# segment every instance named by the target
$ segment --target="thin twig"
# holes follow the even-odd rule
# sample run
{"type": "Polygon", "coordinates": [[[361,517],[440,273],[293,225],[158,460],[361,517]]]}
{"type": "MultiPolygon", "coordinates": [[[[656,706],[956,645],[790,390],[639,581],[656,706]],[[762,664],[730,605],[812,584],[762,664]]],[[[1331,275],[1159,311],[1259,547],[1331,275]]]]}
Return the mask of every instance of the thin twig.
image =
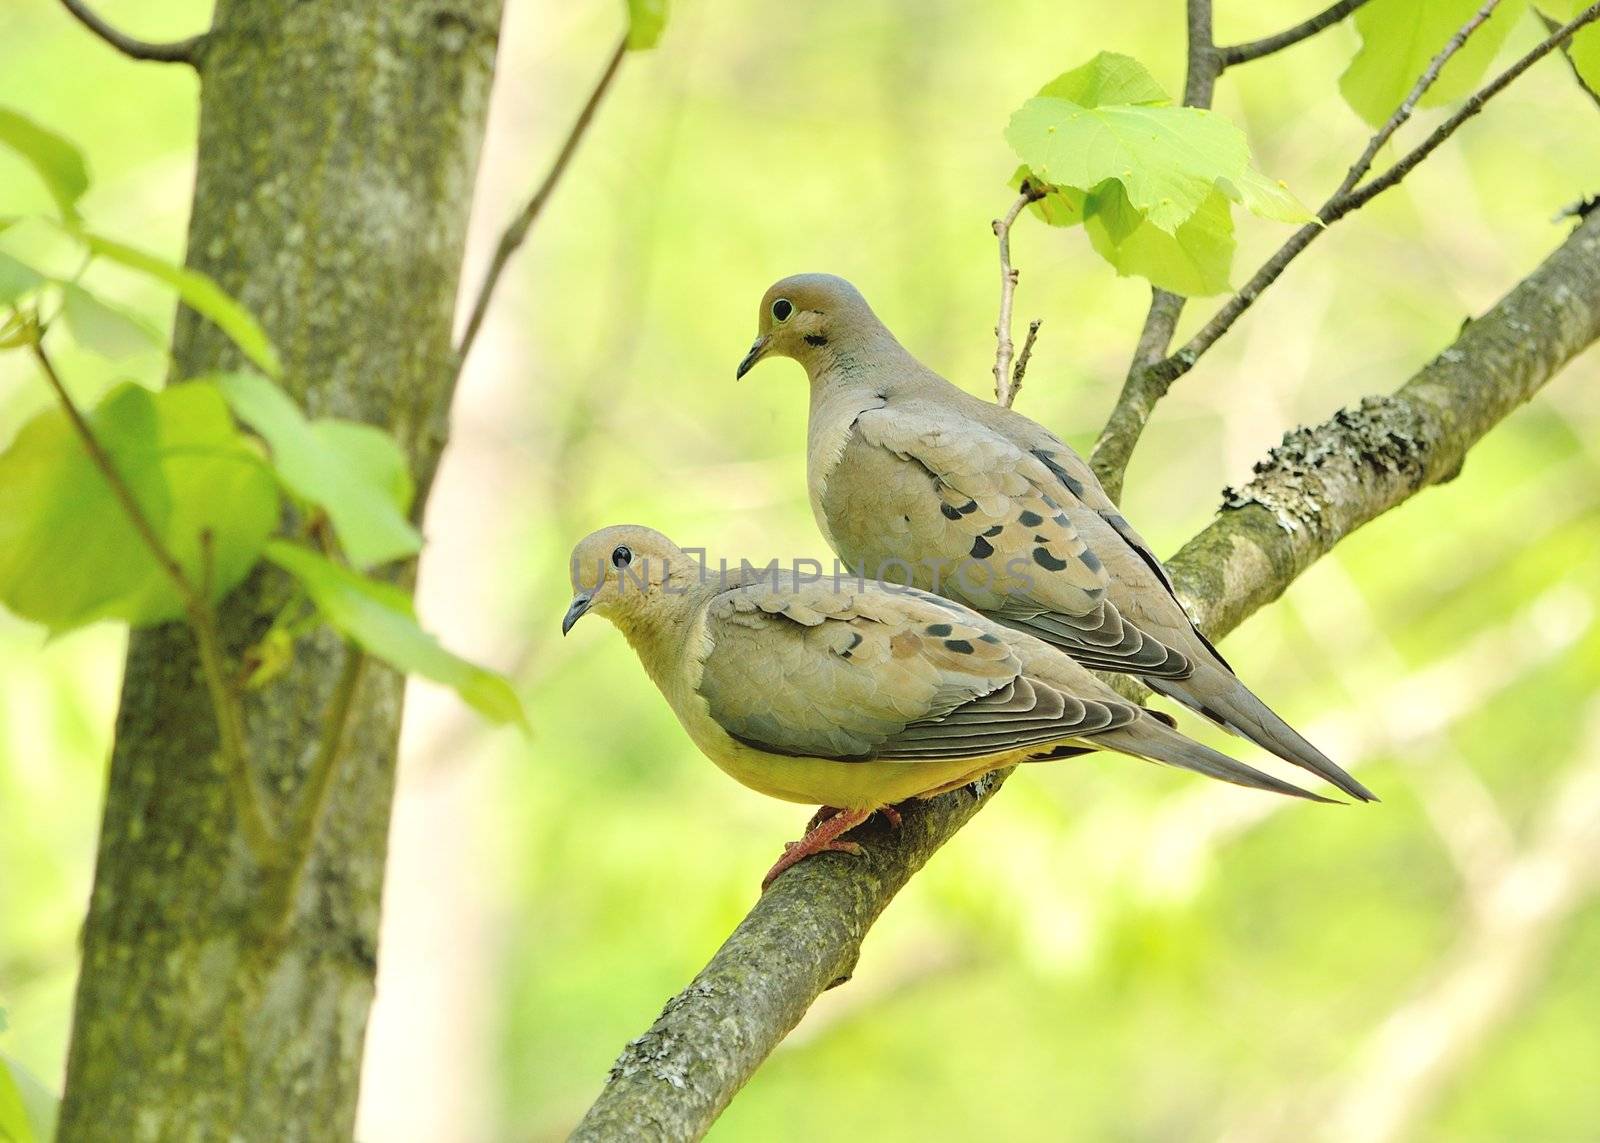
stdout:
{"type": "Polygon", "coordinates": [[[1044,191],[1028,183],[1003,218],[992,220],[991,227],[998,240],[1001,283],[999,314],[995,332],[998,341],[994,369],[996,401],[1003,407],[1010,407],[1015,395],[1010,370],[1013,348],[1010,329],[1011,325],[1014,292],[1018,276],[1010,261],[1009,238],[1010,230],[1024,208],[1044,197],[1044,191]]]}
{"type": "Polygon", "coordinates": [[[1275,53],[1309,38],[1341,21],[1363,5],[1368,0],[1339,0],[1323,11],[1280,33],[1249,42],[1219,47],[1217,51],[1222,67],[1225,68],[1252,61],[1275,53]]]}
{"type": "Polygon", "coordinates": [[[1463,46],[1472,33],[1488,19],[1498,5],[1499,0],[1485,0],[1484,4],[1455,32],[1443,48],[1437,53],[1396,110],[1371,138],[1330,199],[1330,203],[1336,203],[1358,185],[1368,172],[1377,154],[1414,112],[1416,105],[1436,80],[1445,65],[1463,46]]]}
{"type": "Polygon", "coordinates": [[[195,636],[200,663],[218,727],[219,747],[246,841],[263,867],[275,866],[279,855],[278,841],[265,814],[251,773],[240,698],[230,684],[215,613],[207,596],[197,591],[155,530],[131,490],[100,443],[60,379],[37,333],[29,346],[92,461],[107,482],[144,545],[177,591],[195,636]]]}
{"type": "Polygon", "coordinates": [[[494,292],[509,261],[525,239],[530,228],[563,175],[593,119],[600,104],[616,75],[628,47],[625,36],[619,42],[568,134],[544,180],[501,237],[469,316],[456,356],[458,374],[468,355],[481,327],[494,292]]]}
{"type": "Polygon", "coordinates": [[[62,5],[82,24],[103,41],[127,57],[141,61],[195,64],[206,36],[198,35],[167,43],[155,43],[141,40],[121,32],[97,15],[81,0],[61,0],[62,5]]]}
{"type": "MultiPolygon", "coordinates": [[[[1152,286],[1150,304],[1119,398],[1090,458],[1111,500],[1119,502],[1126,467],[1138,430],[1130,434],[1123,422],[1141,426],[1150,415],[1159,396],[1152,394],[1144,381],[1146,372],[1166,355],[1185,304],[1183,296],[1152,286]],[[1120,451],[1102,446],[1119,446],[1126,440],[1126,449],[1120,451]]],[[[1187,7],[1187,61],[1184,97],[1184,106],[1210,108],[1217,80],[1223,65],[1214,42],[1211,0],[1189,0],[1187,7]]]]}
{"type": "MultiPolygon", "coordinates": [[[[1570,37],[1563,40],[1560,45],[1576,83],[1599,108],[1600,106],[1600,92],[1588,82],[1579,70],[1571,50],[1570,37]]],[[[1556,34],[1562,25],[1537,6],[1534,11],[1549,33],[1556,34]]]]}
{"type": "Polygon", "coordinates": [[[1167,357],[1130,376],[1091,457],[1102,480],[1120,487],[1120,477],[1156,403],[1257,300],[1263,290],[1279,277],[1290,262],[1332,224],[1396,184],[1516,78],[1581,28],[1600,18],[1600,1],[1589,6],[1467,99],[1461,107],[1381,175],[1363,184],[1375,155],[1407,118],[1447,61],[1496,6],[1497,0],[1489,0],[1464,24],[1434,59],[1398,109],[1373,137],[1335,191],[1317,212],[1318,221],[1298,229],[1187,343],[1167,357]]]}
{"type": "Polygon", "coordinates": [[[1032,319],[1029,324],[1028,332],[1013,369],[1010,395],[1013,402],[1022,385],[1026,370],[1036,343],[1038,332],[1042,324],[1042,319],[1032,319]]]}
{"type": "Polygon", "coordinates": [[[346,645],[346,662],[324,714],[322,735],[317,754],[307,775],[298,809],[288,834],[285,864],[269,914],[280,931],[294,915],[294,905],[301,882],[312,858],[348,730],[367,655],[354,645],[346,645]]]}

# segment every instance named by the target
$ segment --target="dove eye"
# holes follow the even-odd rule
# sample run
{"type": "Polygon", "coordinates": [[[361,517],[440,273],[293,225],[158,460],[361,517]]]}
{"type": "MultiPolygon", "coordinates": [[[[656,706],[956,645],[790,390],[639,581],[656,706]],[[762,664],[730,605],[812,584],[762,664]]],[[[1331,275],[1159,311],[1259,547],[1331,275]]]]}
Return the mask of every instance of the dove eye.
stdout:
{"type": "Polygon", "coordinates": [[[631,549],[624,545],[618,545],[611,554],[611,561],[613,566],[620,569],[628,565],[633,557],[631,549]]]}
{"type": "Polygon", "coordinates": [[[793,305],[788,299],[780,298],[773,302],[771,309],[772,314],[775,320],[781,323],[787,321],[792,314],[794,309],[793,305]]]}

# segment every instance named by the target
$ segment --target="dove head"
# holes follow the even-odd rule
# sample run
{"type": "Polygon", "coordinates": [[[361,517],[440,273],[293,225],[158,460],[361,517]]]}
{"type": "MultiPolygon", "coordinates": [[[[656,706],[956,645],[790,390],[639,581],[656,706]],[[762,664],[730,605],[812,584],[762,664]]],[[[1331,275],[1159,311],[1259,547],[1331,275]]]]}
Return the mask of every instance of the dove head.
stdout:
{"type": "Polygon", "coordinates": [[[570,574],[574,596],[561,624],[565,635],[582,616],[592,610],[607,617],[637,644],[633,634],[670,628],[690,588],[701,581],[701,563],[654,529],[635,525],[619,525],[600,529],[580,541],[571,555],[570,574]]]}
{"type": "Polygon", "coordinates": [[[768,289],[762,299],[758,315],[758,336],[736,371],[739,379],[765,357],[784,356],[798,361],[813,380],[842,359],[861,359],[863,352],[879,345],[900,347],[854,286],[844,279],[829,274],[809,273],[784,278],[768,289]]]}

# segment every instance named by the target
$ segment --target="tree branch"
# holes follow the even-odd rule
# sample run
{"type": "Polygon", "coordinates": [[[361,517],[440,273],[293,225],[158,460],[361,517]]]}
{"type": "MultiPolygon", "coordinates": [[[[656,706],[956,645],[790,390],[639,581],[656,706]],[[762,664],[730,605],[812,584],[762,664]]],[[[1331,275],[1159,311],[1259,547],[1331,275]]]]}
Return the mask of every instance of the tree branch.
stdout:
{"type": "MultiPolygon", "coordinates": [[[[1593,213],[1546,261],[1393,395],[1370,399],[1320,426],[1290,434],[1247,488],[1231,495],[1221,514],[1167,565],[1202,627],[1218,638],[1285,589],[1302,571],[1352,531],[1459,470],[1471,445],[1550,380],[1569,359],[1600,338],[1600,212],[1593,213]]],[[[901,829],[863,828],[864,856],[822,855],[797,866],[764,895],[696,979],[668,1004],[653,1026],[624,1050],[599,1098],[575,1130],[574,1140],[694,1138],[704,1133],[742,1085],[824,989],[849,978],[867,930],[911,875],[979,809],[1003,776],[991,782],[906,808],[901,829]]]]}
{"type": "Polygon", "coordinates": [[[1280,33],[1253,41],[1217,48],[1222,69],[1255,60],[1275,53],[1311,37],[1341,21],[1363,5],[1367,0],[1339,0],[1323,11],[1280,33]]]}
{"type": "Polygon", "coordinates": [[[457,351],[457,375],[467,358],[479,332],[495,289],[509,261],[521,244],[566,170],[616,75],[627,49],[627,39],[625,35],[619,42],[575,121],[543,181],[501,237],[473,305],[457,351]]]}
{"type": "Polygon", "coordinates": [[[1317,213],[1318,220],[1296,231],[1182,348],[1146,368],[1132,370],[1091,455],[1091,462],[1106,487],[1120,490],[1122,475],[1156,404],[1217,340],[1221,338],[1308,245],[1335,222],[1399,182],[1500,91],[1580,28],[1600,17],[1600,2],[1594,3],[1484,86],[1419,144],[1376,179],[1361,185],[1378,151],[1408,118],[1417,102],[1450,58],[1499,1],[1488,0],[1434,59],[1398,109],[1370,140],[1339,186],[1317,213]]]}
{"type": "MultiPolygon", "coordinates": [[[[1090,458],[1111,500],[1119,502],[1126,468],[1133,445],[1159,398],[1142,380],[1152,367],[1165,358],[1186,301],[1183,296],[1152,286],[1152,298],[1119,398],[1090,458]],[[1108,441],[1115,445],[1126,440],[1126,449],[1115,456],[1101,447],[1108,441]],[[1114,435],[1111,431],[1114,424],[1119,427],[1114,435]]],[[[1187,62],[1184,98],[1185,106],[1209,108],[1213,100],[1215,84],[1223,65],[1213,39],[1213,20],[1210,0],[1189,0],[1187,7],[1187,62]]]]}
{"type": "MultiPolygon", "coordinates": [[[[991,227],[998,240],[1001,286],[998,321],[995,330],[997,341],[996,359],[994,367],[996,401],[1008,409],[1014,401],[1017,384],[1011,373],[1013,346],[1011,335],[1013,296],[1019,274],[1010,263],[1009,237],[1011,229],[1023,209],[1031,203],[1044,197],[1044,192],[1026,183],[1018,198],[1003,217],[992,221],[991,227]]],[[[1027,350],[1031,350],[1038,323],[1031,324],[1027,350]]],[[[1025,368],[1025,362],[1019,362],[1019,368],[1025,368]]]]}
{"type": "Polygon", "coordinates": [[[151,43],[122,33],[93,12],[83,0],[61,0],[62,6],[84,26],[112,48],[133,60],[172,63],[184,63],[194,66],[205,39],[204,34],[166,43],[151,43]]]}
{"type": "MultiPolygon", "coordinates": [[[[1600,109],[1600,93],[1587,81],[1579,70],[1571,51],[1571,41],[1569,36],[1561,42],[1561,49],[1572,73],[1574,80],[1596,106],[1600,109]]],[[[1560,22],[1548,15],[1543,9],[1535,7],[1534,12],[1549,33],[1557,34],[1561,26],[1560,22]]]]}

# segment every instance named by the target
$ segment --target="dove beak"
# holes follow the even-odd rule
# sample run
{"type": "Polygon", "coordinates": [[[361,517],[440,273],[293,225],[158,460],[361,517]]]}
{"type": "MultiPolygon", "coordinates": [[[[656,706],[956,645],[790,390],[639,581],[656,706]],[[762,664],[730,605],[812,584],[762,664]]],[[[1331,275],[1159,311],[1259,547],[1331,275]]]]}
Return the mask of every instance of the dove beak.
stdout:
{"type": "Polygon", "coordinates": [[[736,380],[743,378],[745,374],[759,362],[765,353],[771,341],[771,334],[758,337],[752,345],[749,351],[737,367],[736,380]]]}
{"type": "Polygon", "coordinates": [[[563,637],[567,634],[573,626],[590,608],[593,601],[591,596],[586,594],[580,594],[574,597],[562,620],[561,629],[563,637]]]}

